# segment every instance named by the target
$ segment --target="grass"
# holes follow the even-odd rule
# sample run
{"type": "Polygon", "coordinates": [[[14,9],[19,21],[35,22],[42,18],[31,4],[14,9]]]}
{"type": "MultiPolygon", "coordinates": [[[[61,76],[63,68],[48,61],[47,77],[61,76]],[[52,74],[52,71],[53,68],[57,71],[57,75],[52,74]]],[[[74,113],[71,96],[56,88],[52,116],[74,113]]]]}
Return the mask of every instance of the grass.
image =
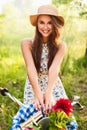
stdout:
{"type": "MultiPolygon", "coordinates": [[[[25,70],[24,63],[20,48],[20,42],[18,43],[17,41],[18,45],[17,46],[16,41],[14,45],[10,40],[9,44],[8,42],[5,43],[4,41],[3,45],[1,42],[0,53],[0,61],[1,59],[0,66],[0,87],[4,87],[9,88],[7,89],[11,92],[10,93],[23,102],[23,93],[24,85],[24,81],[26,74],[25,70]]],[[[7,97],[2,97],[0,94],[0,114],[1,112],[0,117],[0,130],[8,130],[11,126],[11,122],[12,118],[16,113],[18,109],[19,106],[13,102],[12,101],[12,100],[7,97]]]]}
{"type": "Polygon", "coordinates": [[[83,58],[80,58],[78,61],[74,62],[74,67],[76,68],[73,68],[77,70],[73,72],[71,71],[70,73],[66,73],[62,76],[62,80],[64,85],[69,98],[72,100],[73,100],[73,96],[76,95],[80,96],[80,101],[79,99],[80,103],[84,106],[84,109],[82,110],[74,110],[74,111],[76,118],[76,119],[78,123],[78,130],[87,130],[87,73],[86,75],[87,69],[87,57],[83,58]],[[84,66],[86,67],[83,67],[84,66]]]}
{"type": "MultiPolygon", "coordinates": [[[[18,40],[13,41],[15,40],[9,41],[7,40],[0,43],[0,87],[7,87],[11,94],[21,101],[23,102],[23,94],[25,81],[26,75],[26,71],[25,66],[22,55],[20,47],[20,39],[16,39],[18,40]]],[[[73,95],[78,95],[82,98],[80,98],[80,103],[85,106],[84,110],[75,110],[74,112],[79,126],[78,130],[85,130],[87,129],[86,124],[87,126],[87,75],[86,73],[87,69],[85,65],[85,68],[83,64],[84,62],[86,66],[86,59],[82,58],[80,59],[72,60],[73,63],[75,63],[71,65],[71,61],[69,60],[65,65],[64,63],[65,67],[61,70],[63,70],[63,74],[61,75],[62,81],[64,85],[68,96],[71,100],[73,99],[73,95]],[[70,64],[70,68],[69,66],[70,64]]],[[[12,118],[16,113],[19,107],[19,106],[10,99],[7,97],[3,97],[1,94],[0,97],[0,130],[6,130],[10,129],[12,121],[12,118]]],[[[70,58],[72,57],[70,53],[70,58]]],[[[81,52],[80,50],[80,54],[81,56],[81,52]]],[[[83,54],[82,55],[83,57],[83,54]]]]}

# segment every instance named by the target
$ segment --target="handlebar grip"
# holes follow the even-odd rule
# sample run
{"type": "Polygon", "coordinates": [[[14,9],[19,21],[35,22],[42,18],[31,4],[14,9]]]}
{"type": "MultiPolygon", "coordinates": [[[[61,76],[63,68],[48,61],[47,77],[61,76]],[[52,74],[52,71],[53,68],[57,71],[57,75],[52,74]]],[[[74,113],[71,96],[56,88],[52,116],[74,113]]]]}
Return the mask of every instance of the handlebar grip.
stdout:
{"type": "Polygon", "coordinates": [[[0,86],[0,91],[1,95],[6,96],[6,92],[9,92],[7,88],[1,88],[0,86]]]}

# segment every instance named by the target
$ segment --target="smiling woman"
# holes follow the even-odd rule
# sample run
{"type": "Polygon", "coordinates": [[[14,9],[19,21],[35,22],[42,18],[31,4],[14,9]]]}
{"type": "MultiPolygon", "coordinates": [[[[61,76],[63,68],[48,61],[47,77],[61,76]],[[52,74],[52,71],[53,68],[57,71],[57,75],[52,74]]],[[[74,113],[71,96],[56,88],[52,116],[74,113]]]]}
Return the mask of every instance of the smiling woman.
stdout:
{"type": "Polygon", "coordinates": [[[61,97],[60,96],[67,98],[65,91],[58,75],[60,67],[65,51],[65,43],[60,41],[59,42],[60,36],[60,34],[59,29],[63,27],[64,23],[64,18],[58,14],[57,9],[54,7],[56,6],[48,5],[43,5],[39,7],[37,13],[33,15],[30,15],[30,21],[33,26],[35,26],[35,30],[36,29],[34,38],[30,39],[31,38],[22,40],[22,50],[26,66],[28,77],[26,81],[26,83],[24,93],[24,103],[27,104],[31,103],[31,102],[35,103],[35,107],[38,109],[40,109],[40,105],[41,106],[45,109],[51,108],[53,101],[53,99],[57,99],[61,97]],[[46,104],[43,103],[45,102],[46,104]],[[30,47],[30,51],[29,49],[30,47]],[[58,89],[59,87],[59,91],[58,89]]]}
{"type": "MultiPolygon", "coordinates": [[[[35,28],[35,34],[34,38],[23,39],[21,44],[22,50],[23,55],[26,66],[27,76],[24,91],[24,103],[25,105],[34,104],[34,106],[36,110],[41,110],[43,107],[43,109],[45,112],[46,113],[50,112],[54,103],[61,98],[68,98],[60,78],[58,74],[59,74],[61,64],[65,53],[66,45],[60,38],[61,33],[60,29],[62,29],[64,25],[64,19],[59,13],[56,7],[49,4],[46,5],[42,5],[38,7],[37,13],[34,14],[29,16],[30,22],[35,28]]],[[[76,130],[77,124],[76,122],[75,129],[68,129],[69,130],[76,130]]],[[[71,127],[71,123],[69,127],[70,128],[71,127]]]]}

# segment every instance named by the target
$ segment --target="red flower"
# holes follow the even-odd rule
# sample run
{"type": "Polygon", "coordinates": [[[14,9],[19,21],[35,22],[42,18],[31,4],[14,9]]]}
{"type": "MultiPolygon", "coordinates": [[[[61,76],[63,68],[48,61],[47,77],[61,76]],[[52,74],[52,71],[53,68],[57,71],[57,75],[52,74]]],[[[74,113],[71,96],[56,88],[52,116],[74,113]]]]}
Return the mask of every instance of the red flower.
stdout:
{"type": "Polygon", "coordinates": [[[57,110],[63,111],[69,116],[72,111],[73,107],[70,100],[68,99],[60,98],[59,101],[58,99],[56,103],[52,108],[53,111],[59,111],[57,110]]]}

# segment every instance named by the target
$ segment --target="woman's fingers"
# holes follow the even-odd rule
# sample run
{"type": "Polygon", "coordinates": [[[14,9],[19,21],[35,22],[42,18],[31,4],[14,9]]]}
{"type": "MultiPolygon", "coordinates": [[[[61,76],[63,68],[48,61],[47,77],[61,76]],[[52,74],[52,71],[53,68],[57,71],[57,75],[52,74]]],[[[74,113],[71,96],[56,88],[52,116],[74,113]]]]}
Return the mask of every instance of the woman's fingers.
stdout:
{"type": "Polygon", "coordinates": [[[36,110],[40,110],[40,105],[37,99],[36,101],[35,99],[34,103],[36,110]]]}
{"type": "Polygon", "coordinates": [[[36,110],[39,110],[44,109],[44,104],[43,99],[41,100],[40,98],[40,100],[37,98],[35,98],[34,103],[36,110]]]}
{"type": "Polygon", "coordinates": [[[46,103],[45,104],[45,112],[47,113],[51,112],[52,106],[52,102],[50,101],[46,103]]]}
{"type": "Polygon", "coordinates": [[[53,96],[50,96],[44,95],[45,108],[45,112],[48,113],[52,111],[52,106],[54,105],[54,101],[52,97],[53,96]]]}
{"type": "Polygon", "coordinates": [[[42,110],[46,113],[51,112],[53,104],[54,104],[52,97],[48,96],[46,98],[46,95],[42,95],[44,96],[38,98],[36,97],[34,101],[34,103],[36,110],[42,110]]]}

